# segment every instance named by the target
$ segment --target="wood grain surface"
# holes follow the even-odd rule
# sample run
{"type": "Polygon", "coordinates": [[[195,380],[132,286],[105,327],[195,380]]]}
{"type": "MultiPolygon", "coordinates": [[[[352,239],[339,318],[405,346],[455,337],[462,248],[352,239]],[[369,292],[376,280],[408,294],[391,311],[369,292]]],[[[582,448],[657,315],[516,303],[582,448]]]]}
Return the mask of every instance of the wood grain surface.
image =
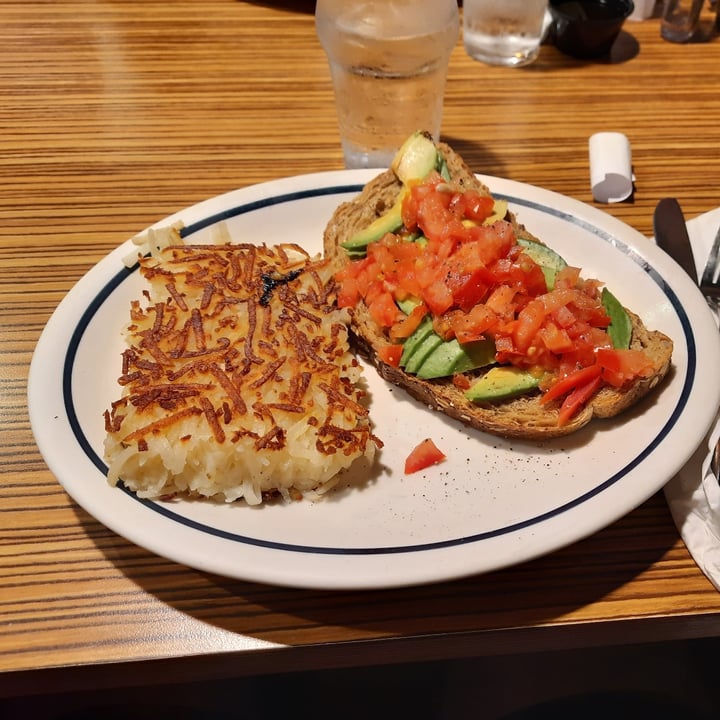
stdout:
{"type": "MultiPolygon", "coordinates": [[[[144,227],[188,205],[235,188],[281,177],[343,167],[327,65],[315,35],[312,2],[244,2],[226,0],[115,2],[108,0],[3,1],[0,13],[0,695],[152,682],[168,677],[197,679],[313,667],[342,666],[720,635],[720,597],[697,568],[678,536],[661,493],[597,535],[534,562],[467,580],[411,589],[364,593],[287,590],[224,579],[182,567],[144,551],[107,530],[70,500],[47,468],[35,444],[27,417],[26,382],[34,346],[55,306],[82,275],[112,249],[144,227]]],[[[678,46],[659,39],[659,20],[627,23],[609,58],[593,62],[570,59],[547,44],[533,66],[512,70],[488,67],[467,58],[460,43],[452,56],[442,133],[477,171],[542,186],[591,204],[587,145],[590,134],[603,130],[623,131],[631,141],[636,182],[633,200],[600,208],[649,235],[654,205],[662,196],[676,195],[690,218],[720,203],[720,39],[678,46]]]]}

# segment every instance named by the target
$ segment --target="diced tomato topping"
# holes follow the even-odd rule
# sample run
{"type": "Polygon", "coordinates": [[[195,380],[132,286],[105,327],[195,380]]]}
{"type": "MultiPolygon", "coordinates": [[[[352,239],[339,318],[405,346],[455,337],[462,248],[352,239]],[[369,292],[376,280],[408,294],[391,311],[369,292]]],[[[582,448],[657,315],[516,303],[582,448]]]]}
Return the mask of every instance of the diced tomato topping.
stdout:
{"type": "Polygon", "coordinates": [[[603,369],[597,364],[576,370],[556,381],[544,394],[541,399],[541,403],[546,404],[565,395],[570,392],[600,377],[603,369]]]}
{"type": "Polygon", "coordinates": [[[385,363],[394,367],[398,367],[403,348],[402,345],[386,345],[379,348],[377,352],[379,358],[385,363]]]}
{"type": "Polygon", "coordinates": [[[442,279],[438,278],[425,288],[423,292],[423,299],[425,303],[434,315],[441,315],[449,309],[453,304],[453,298],[452,293],[445,282],[442,279]]]}
{"type": "Polygon", "coordinates": [[[541,267],[518,244],[512,224],[504,220],[486,223],[493,213],[494,201],[475,190],[461,190],[446,183],[435,171],[425,181],[410,186],[402,201],[403,228],[368,245],[366,258],[349,262],[336,274],[339,307],[354,307],[362,300],[374,321],[386,332],[389,341],[386,362],[392,363],[403,339],[409,337],[428,313],[432,316],[433,328],[443,339],[467,343],[486,338],[495,342],[496,361],[536,371],[544,375],[542,403],[562,399],[561,422],[567,422],[603,384],[620,387],[653,371],[651,360],[641,351],[615,350],[606,331],[610,321],[602,304],[600,281],[582,278],[578,267],[566,266],[556,273],[553,288],[549,290],[541,267]],[[407,316],[397,304],[412,298],[420,304],[407,316]]]}
{"type": "Polygon", "coordinates": [[[521,352],[526,351],[530,346],[532,341],[540,330],[547,314],[546,309],[541,301],[536,299],[527,304],[518,315],[518,321],[513,330],[513,338],[515,346],[521,352]]]}
{"type": "Polygon", "coordinates": [[[340,287],[337,299],[337,303],[340,308],[344,308],[355,307],[361,298],[361,294],[358,287],[357,279],[353,277],[347,277],[340,283],[340,287]]]}
{"type": "Polygon", "coordinates": [[[450,203],[449,208],[456,216],[479,222],[483,222],[493,214],[494,206],[494,201],[492,197],[482,195],[476,190],[470,189],[460,193],[455,193],[452,198],[450,203]]]}
{"type": "Polygon", "coordinates": [[[454,335],[460,343],[465,343],[479,340],[490,334],[492,329],[498,322],[498,315],[487,304],[479,304],[472,308],[468,313],[458,312],[454,313],[451,320],[451,325],[454,335]]]}
{"type": "Polygon", "coordinates": [[[517,290],[515,287],[507,285],[497,285],[493,290],[486,302],[486,306],[499,317],[513,317],[516,307],[513,303],[517,290]]]}
{"type": "Polygon", "coordinates": [[[567,395],[563,402],[559,413],[558,422],[560,426],[566,425],[578,411],[582,409],[588,401],[602,385],[602,378],[599,373],[597,376],[589,380],[585,383],[576,387],[567,395]]]}
{"type": "Polygon", "coordinates": [[[390,328],[390,337],[394,340],[403,340],[410,336],[417,328],[427,314],[427,308],[422,302],[414,307],[411,313],[390,328]]]}
{"type": "Polygon", "coordinates": [[[515,244],[516,240],[512,225],[508,221],[500,220],[490,225],[471,226],[465,229],[472,247],[467,251],[473,253],[487,267],[491,267],[494,262],[506,258],[515,244]]]}
{"type": "Polygon", "coordinates": [[[396,321],[402,317],[402,314],[395,302],[392,294],[387,291],[380,291],[369,302],[368,309],[373,320],[382,328],[390,328],[396,321]]]}
{"type": "Polygon", "coordinates": [[[607,383],[619,388],[637,377],[645,377],[653,373],[652,363],[646,354],[639,350],[602,348],[597,351],[597,363],[603,370],[603,378],[607,383]]]}
{"type": "Polygon", "coordinates": [[[568,265],[560,270],[555,277],[555,289],[570,288],[574,288],[579,280],[580,274],[580,269],[568,265]]]}
{"type": "Polygon", "coordinates": [[[554,353],[564,353],[572,351],[574,344],[572,339],[566,330],[560,327],[552,321],[547,321],[539,331],[538,334],[547,349],[554,353]]]}
{"type": "Polygon", "coordinates": [[[443,461],[447,457],[441,452],[430,438],[427,438],[414,448],[405,460],[405,474],[411,474],[443,461]]]}
{"type": "Polygon", "coordinates": [[[452,378],[452,382],[454,386],[463,391],[468,390],[472,386],[472,382],[469,377],[463,374],[455,374],[452,378]]]}
{"type": "Polygon", "coordinates": [[[468,312],[484,300],[489,292],[493,279],[486,267],[480,267],[467,274],[453,277],[449,275],[447,279],[447,283],[451,291],[454,303],[463,311],[468,312]]]}

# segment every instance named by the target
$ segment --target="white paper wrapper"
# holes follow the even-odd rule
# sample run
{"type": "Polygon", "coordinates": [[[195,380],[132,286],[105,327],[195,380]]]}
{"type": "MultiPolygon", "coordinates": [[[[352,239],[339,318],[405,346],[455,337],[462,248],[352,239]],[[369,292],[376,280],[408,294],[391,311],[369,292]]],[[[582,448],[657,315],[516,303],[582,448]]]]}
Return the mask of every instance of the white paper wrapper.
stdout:
{"type": "MultiPolygon", "coordinates": [[[[710,469],[711,454],[720,435],[720,415],[703,442],[685,466],[665,487],[664,492],[675,523],[692,557],[713,585],[720,591],[720,486],[710,469]]],[[[715,234],[720,223],[720,208],[690,220],[687,224],[698,272],[701,273],[715,234]]]]}
{"type": "Polygon", "coordinates": [[[616,132],[600,132],[591,136],[589,142],[590,168],[591,184],[593,196],[598,202],[611,203],[623,201],[631,195],[633,190],[633,180],[630,142],[624,134],[616,132]]]}
{"type": "Polygon", "coordinates": [[[634,9],[628,18],[629,20],[636,21],[644,20],[649,18],[653,15],[656,3],[656,0],[634,0],[634,9]]]}

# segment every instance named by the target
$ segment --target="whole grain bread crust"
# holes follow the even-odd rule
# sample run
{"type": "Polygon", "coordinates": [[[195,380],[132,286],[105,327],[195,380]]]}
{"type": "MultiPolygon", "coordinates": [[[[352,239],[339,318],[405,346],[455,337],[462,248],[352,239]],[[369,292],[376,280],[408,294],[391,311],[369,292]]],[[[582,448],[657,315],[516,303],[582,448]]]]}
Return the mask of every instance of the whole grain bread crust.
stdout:
{"type": "MultiPolygon", "coordinates": [[[[559,402],[541,404],[539,391],[499,402],[480,403],[467,400],[462,389],[456,387],[451,378],[424,380],[385,363],[378,356],[378,349],[388,344],[388,340],[370,316],[363,303],[351,310],[351,329],[361,353],[375,366],[382,377],[405,390],[422,403],[479,430],[501,436],[537,440],[569,435],[586,425],[594,418],[608,418],[620,414],[644,397],[664,379],[670,369],[673,341],[661,332],[648,329],[636,314],[628,310],[632,323],[631,348],[644,350],[653,362],[653,374],[621,389],[604,386],[582,410],[565,425],[558,425],[559,402]]],[[[403,186],[392,170],[387,170],[368,183],[356,198],[339,206],[326,226],[324,237],[324,252],[340,268],[347,260],[344,249],[340,245],[381,215],[393,205],[403,186]]],[[[460,157],[447,144],[439,143],[438,147],[445,159],[454,185],[460,188],[473,188],[488,196],[492,193],[474,174],[460,157]]],[[[536,240],[511,212],[506,217],[522,236],[536,240]]]]}

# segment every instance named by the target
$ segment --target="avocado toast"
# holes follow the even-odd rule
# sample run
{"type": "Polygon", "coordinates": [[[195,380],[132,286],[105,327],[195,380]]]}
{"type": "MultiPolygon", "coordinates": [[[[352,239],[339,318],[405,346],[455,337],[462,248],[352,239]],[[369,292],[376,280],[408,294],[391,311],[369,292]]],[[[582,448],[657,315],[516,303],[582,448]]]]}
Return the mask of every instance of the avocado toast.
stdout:
{"type": "Polygon", "coordinates": [[[324,231],[324,252],[336,266],[340,303],[350,311],[351,327],[359,347],[385,379],[401,387],[423,403],[480,430],[502,436],[537,439],[568,435],[593,419],[616,416],[640,400],[666,376],[671,363],[673,342],[661,332],[650,330],[599,281],[585,279],[550,248],[534,237],[473,173],[448,144],[434,143],[425,133],[415,133],[401,148],[391,168],[373,179],[354,200],[339,206],[324,231]]]}

